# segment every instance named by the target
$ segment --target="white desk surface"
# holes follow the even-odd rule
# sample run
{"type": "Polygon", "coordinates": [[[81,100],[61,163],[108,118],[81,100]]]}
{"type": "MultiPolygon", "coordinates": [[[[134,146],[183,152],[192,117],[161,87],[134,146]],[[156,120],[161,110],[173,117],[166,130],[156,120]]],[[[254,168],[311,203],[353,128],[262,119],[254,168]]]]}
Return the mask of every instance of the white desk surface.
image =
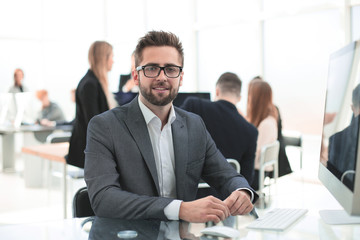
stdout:
{"type": "MultiPolygon", "coordinates": [[[[264,214],[271,209],[278,207],[284,208],[288,207],[293,208],[305,208],[309,210],[307,214],[290,227],[284,232],[280,233],[276,232],[252,230],[246,229],[246,225],[254,219],[250,216],[242,216],[238,218],[238,228],[240,232],[240,237],[236,239],[262,239],[267,240],[275,239],[298,240],[311,240],[315,239],[334,240],[352,240],[360,239],[360,225],[328,225],[323,222],[319,215],[319,210],[330,209],[341,209],[341,207],[321,183],[316,181],[314,182],[301,181],[301,177],[292,175],[280,178],[277,184],[277,189],[272,188],[272,199],[269,207],[264,210],[257,209],[259,216],[264,214]]],[[[4,240],[13,239],[41,239],[88,239],[88,234],[81,229],[81,221],[84,219],[67,219],[65,220],[51,221],[42,223],[26,224],[6,226],[0,226],[0,239],[4,240]]],[[[204,227],[204,224],[192,224],[190,230],[196,236],[201,236],[200,230],[204,227]]],[[[113,239],[117,239],[115,235],[113,239]]]]}
{"type": "Polygon", "coordinates": [[[6,126],[0,125],[0,134],[11,134],[19,132],[35,132],[52,131],[57,130],[70,131],[72,130],[72,126],[70,125],[64,125],[52,127],[50,126],[44,126],[36,124],[32,124],[34,125],[24,125],[17,127],[10,126],[6,126]]]}

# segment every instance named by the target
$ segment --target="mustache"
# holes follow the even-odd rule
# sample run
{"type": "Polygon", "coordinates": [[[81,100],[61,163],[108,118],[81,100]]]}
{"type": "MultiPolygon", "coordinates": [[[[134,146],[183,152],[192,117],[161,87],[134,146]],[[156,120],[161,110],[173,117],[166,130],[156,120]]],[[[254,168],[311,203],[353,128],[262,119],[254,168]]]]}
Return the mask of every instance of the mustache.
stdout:
{"type": "Polygon", "coordinates": [[[150,87],[154,88],[161,87],[169,88],[170,86],[164,82],[160,82],[158,83],[154,84],[150,87]]]}

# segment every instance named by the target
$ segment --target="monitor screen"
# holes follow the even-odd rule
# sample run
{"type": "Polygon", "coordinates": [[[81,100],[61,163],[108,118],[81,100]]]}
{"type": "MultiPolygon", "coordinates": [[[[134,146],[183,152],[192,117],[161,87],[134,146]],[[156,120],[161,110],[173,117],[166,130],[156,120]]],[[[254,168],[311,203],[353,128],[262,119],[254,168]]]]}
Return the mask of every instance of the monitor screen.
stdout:
{"type": "Polygon", "coordinates": [[[326,96],[322,139],[319,169],[319,178],[325,186],[350,215],[360,215],[360,178],[357,167],[360,165],[359,134],[360,93],[360,78],[359,74],[360,68],[360,41],[349,44],[337,51],[330,56],[326,96]]]}
{"type": "Polygon", "coordinates": [[[138,94],[139,93],[133,92],[126,92],[118,91],[120,92],[113,93],[115,98],[115,99],[119,105],[120,106],[124,105],[124,104],[128,103],[135,98],[138,94]]]}
{"type": "Polygon", "coordinates": [[[210,96],[211,96],[209,92],[190,92],[184,93],[186,92],[180,92],[174,100],[173,103],[174,106],[180,107],[184,102],[187,97],[197,97],[210,100],[210,96]]]}
{"type": "MultiPolygon", "coordinates": [[[[191,96],[193,97],[197,97],[210,100],[210,93],[208,92],[190,92],[186,93],[180,92],[174,100],[173,103],[173,105],[179,107],[182,105],[186,98],[191,96]]],[[[138,95],[138,93],[128,92],[115,92],[114,95],[116,100],[120,106],[130,102],[133,99],[138,95]]]]}

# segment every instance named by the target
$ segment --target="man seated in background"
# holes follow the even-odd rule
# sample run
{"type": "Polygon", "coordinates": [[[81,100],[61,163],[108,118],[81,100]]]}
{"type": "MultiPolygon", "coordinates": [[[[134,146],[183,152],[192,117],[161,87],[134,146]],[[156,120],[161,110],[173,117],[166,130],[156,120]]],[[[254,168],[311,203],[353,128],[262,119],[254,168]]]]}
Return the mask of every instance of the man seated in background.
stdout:
{"type": "Polygon", "coordinates": [[[133,219],[184,220],[190,222],[219,222],[232,215],[248,214],[251,210],[258,196],[248,183],[245,178],[235,171],[216,147],[203,122],[199,116],[173,106],[172,102],[176,96],[183,81],[183,70],[184,58],[182,44],[176,35],[161,31],[151,31],[139,40],[135,52],[136,69],[133,73],[135,83],[140,87],[139,96],[128,104],[113,109],[93,117],[89,123],[87,131],[87,143],[85,151],[85,180],[87,185],[92,208],[97,216],[114,218],[133,219]],[[201,178],[211,185],[226,199],[223,201],[212,196],[196,200],[198,185],[201,178]]]}
{"type": "Polygon", "coordinates": [[[41,112],[39,113],[38,120],[41,125],[50,126],[55,126],[57,121],[61,122],[65,122],[65,117],[62,110],[61,109],[56,103],[50,101],[49,98],[47,90],[37,90],[36,95],[37,99],[41,102],[42,106],[41,112]]]}
{"type": "Polygon", "coordinates": [[[353,190],[354,188],[356,157],[358,144],[357,139],[357,135],[359,131],[360,105],[360,83],[354,89],[352,93],[352,102],[351,109],[353,113],[349,126],[338,132],[334,134],[329,138],[328,157],[327,168],[343,182],[349,189],[353,190]]]}
{"type": "MultiPolygon", "coordinates": [[[[238,112],[236,105],[241,100],[241,89],[242,83],[239,77],[235,73],[226,72],[220,76],[216,84],[216,97],[214,102],[204,99],[193,97],[187,98],[181,107],[185,110],[195,113],[201,116],[210,134],[221,153],[227,158],[235,159],[239,162],[241,169],[241,174],[246,178],[250,185],[253,181],[255,152],[258,133],[257,129],[242,116],[238,112]]],[[[214,189],[203,188],[198,191],[198,198],[210,195],[219,196],[214,189]]]]}

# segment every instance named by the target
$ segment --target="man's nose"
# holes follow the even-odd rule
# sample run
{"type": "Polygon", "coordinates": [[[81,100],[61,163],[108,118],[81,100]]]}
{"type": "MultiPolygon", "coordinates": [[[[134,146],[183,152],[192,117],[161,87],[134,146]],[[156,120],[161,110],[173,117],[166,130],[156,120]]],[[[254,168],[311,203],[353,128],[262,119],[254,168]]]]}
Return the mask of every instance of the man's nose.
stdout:
{"type": "Polygon", "coordinates": [[[167,79],[167,77],[165,73],[165,69],[160,69],[160,72],[158,78],[157,76],[157,80],[161,80],[166,81],[167,79]]]}

